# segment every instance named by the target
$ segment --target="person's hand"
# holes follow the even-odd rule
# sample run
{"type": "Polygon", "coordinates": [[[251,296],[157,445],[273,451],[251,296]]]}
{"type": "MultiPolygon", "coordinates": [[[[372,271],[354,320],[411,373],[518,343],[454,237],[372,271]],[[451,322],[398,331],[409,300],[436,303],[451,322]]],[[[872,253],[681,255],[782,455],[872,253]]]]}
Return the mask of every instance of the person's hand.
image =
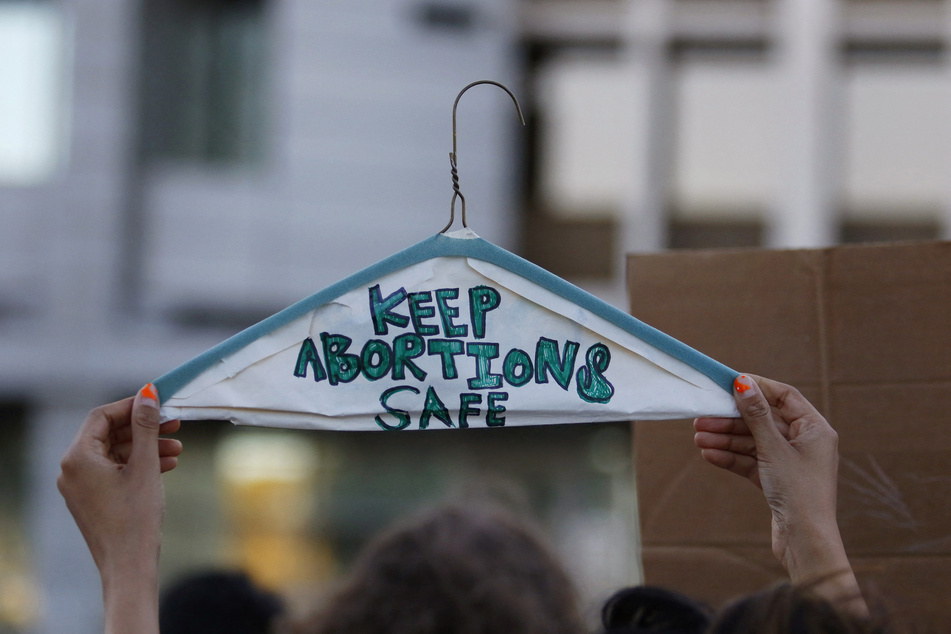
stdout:
{"type": "Polygon", "coordinates": [[[158,396],[153,385],[148,384],[134,397],[94,409],[88,416],[62,461],[58,487],[88,546],[102,578],[107,631],[157,632],[157,572],[164,504],[161,473],[175,468],[182,447],[179,441],[159,437],[179,429],[179,420],[159,424],[158,396]]]}
{"type": "Polygon", "coordinates": [[[793,387],[759,377],[743,376],[736,378],[734,393],[742,419],[698,418],[694,424],[696,430],[695,441],[704,459],[716,466],[726,469],[746,478],[763,490],[773,515],[773,552],[786,565],[789,534],[816,526],[836,526],[837,434],[812,405],[793,387]]]}
{"type": "Polygon", "coordinates": [[[772,514],[772,546],[774,554],[788,571],[794,583],[820,583],[828,597],[849,598],[844,592],[859,593],[841,539],[836,518],[838,451],[838,436],[822,415],[793,387],[761,377],[742,375],[735,380],[734,393],[741,418],[699,418],[695,420],[695,442],[705,460],[748,479],[763,491],[772,514]]]}

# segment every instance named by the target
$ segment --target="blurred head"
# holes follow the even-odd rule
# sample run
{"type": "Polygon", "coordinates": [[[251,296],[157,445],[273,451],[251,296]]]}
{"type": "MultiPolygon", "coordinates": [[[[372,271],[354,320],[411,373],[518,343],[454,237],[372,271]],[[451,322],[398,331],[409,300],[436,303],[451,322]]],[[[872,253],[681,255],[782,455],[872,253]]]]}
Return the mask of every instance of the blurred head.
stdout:
{"type": "Polygon", "coordinates": [[[233,572],[211,571],[188,576],[178,581],[163,591],[160,603],[160,634],[266,634],[277,616],[282,612],[282,604],[278,596],[258,588],[244,572],[233,572]]]}
{"type": "Polygon", "coordinates": [[[885,627],[868,619],[857,617],[833,603],[816,595],[809,586],[800,587],[785,583],[743,598],[727,606],[718,613],[710,629],[710,634],[728,634],[754,632],[768,634],[881,634],[887,631],[885,627]]]}
{"type": "Polygon", "coordinates": [[[604,634],[705,634],[709,625],[711,612],[707,607],[690,598],[673,591],[651,586],[637,586],[623,589],[612,596],[605,604],[602,610],[602,624],[604,628],[604,634]]]}
{"type": "Polygon", "coordinates": [[[326,608],[291,630],[304,634],[575,634],[583,630],[572,585],[560,565],[531,528],[500,509],[451,507],[431,511],[392,529],[375,539],[360,557],[348,579],[328,601],[326,608]]]}

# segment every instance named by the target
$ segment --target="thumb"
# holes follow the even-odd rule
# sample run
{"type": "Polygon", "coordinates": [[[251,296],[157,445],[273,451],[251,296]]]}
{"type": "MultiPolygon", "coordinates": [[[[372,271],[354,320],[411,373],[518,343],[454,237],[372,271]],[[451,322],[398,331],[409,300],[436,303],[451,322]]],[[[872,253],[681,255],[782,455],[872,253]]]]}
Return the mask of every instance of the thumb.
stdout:
{"type": "Polygon", "coordinates": [[[160,422],[159,409],[159,399],[157,390],[153,384],[147,383],[137,394],[133,402],[131,418],[132,438],[132,449],[128,463],[147,468],[154,465],[155,471],[159,469],[158,443],[160,422]]]}
{"type": "Polygon", "coordinates": [[[734,396],[739,411],[743,419],[753,436],[759,454],[774,451],[781,451],[787,442],[780,432],[774,420],[772,410],[759,385],[749,375],[738,375],[734,381],[734,396]]]}

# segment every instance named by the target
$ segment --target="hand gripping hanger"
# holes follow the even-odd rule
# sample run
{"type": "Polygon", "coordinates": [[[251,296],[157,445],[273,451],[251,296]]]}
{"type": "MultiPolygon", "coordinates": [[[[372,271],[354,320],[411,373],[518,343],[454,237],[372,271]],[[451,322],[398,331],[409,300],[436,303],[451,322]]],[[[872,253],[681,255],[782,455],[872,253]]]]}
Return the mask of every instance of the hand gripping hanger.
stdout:
{"type": "Polygon", "coordinates": [[[450,162],[453,187],[453,195],[450,207],[450,220],[440,233],[445,233],[454,224],[454,206],[457,198],[461,199],[461,214],[463,227],[468,228],[466,217],[466,206],[465,199],[460,189],[457,165],[457,122],[456,115],[458,103],[465,92],[476,85],[483,84],[490,84],[498,87],[505,91],[513,100],[520,122],[524,127],[525,121],[517,99],[513,93],[501,83],[490,80],[481,80],[472,83],[463,88],[457,96],[453,105],[452,116],[453,150],[450,154],[450,162]]]}

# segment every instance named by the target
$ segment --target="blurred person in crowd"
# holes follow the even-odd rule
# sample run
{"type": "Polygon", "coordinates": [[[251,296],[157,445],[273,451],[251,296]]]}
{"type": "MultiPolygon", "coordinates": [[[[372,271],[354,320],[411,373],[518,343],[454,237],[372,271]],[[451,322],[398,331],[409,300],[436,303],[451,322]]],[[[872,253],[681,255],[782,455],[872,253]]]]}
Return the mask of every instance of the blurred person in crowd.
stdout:
{"type": "Polygon", "coordinates": [[[277,595],[258,586],[246,573],[238,571],[211,570],[186,575],[162,591],[159,606],[159,624],[161,634],[267,634],[283,610],[283,603],[277,595]]]}
{"type": "Polygon", "coordinates": [[[836,634],[883,634],[896,632],[883,617],[874,619],[856,613],[855,606],[842,605],[842,601],[831,601],[812,585],[822,585],[823,580],[816,580],[813,584],[797,585],[785,582],[737,600],[727,605],[719,611],[708,630],[708,634],[734,634],[742,632],[753,632],[767,634],[788,634],[811,633],[836,634]]]}
{"type": "MultiPolygon", "coordinates": [[[[772,513],[772,550],[791,577],[794,596],[807,596],[837,612],[846,623],[866,624],[868,612],[844,549],[836,520],[837,434],[796,388],[763,378],[741,375],[735,380],[734,393],[741,418],[697,418],[695,441],[705,461],[740,475],[762,489],[772,513]]],[[[182,448],[177,441],[160,437],[179,429],[177,420],[159,425],[159,398],[151,383],[130,399],[93,409],[64,458],[58,485],[89,547],[102,578],[107,632],[157,632],[157,568],[164,501],[160,473],[174,468],[182,448]]],[[[319,634],[342,631],[358,617],[368,624],[362,632],[535,632],[513,629],[515,621],[486,621],[479,624],[477,611],[489,600],[495,572],[491,567],[460,564],[451,548],[427,555],[414,551],[418,529],[397,529],[372,546],[325,614],[299,625],[297,632],[319,634]],[[466,622],[451,622],[440,615],[442,595],[426,596],[409,610],[388,612],[389,622],[374,621],[371,615],[349,615],[347,611],[374,611],[386,598],[378,590],[392,582],[411,593],[412,575],[429,576],[431,592],[440,593],[459,582],[467,593],[464,612],[454,612],[466,622]],[[399,629],[398,618],[413,619],[413,629],[399,629]]],[[[542,585],[529,564],[506,557],[511,546],[496,545],[492,555],[514,566],[505,583],[527,583],[517,591],[549,593],[549,597],[569,596],[558,579],[542,585]]],[[[497,539],[521,540],[518,531],[507,530],[498,518],[499,527],[484,534],[468,527],[454,548],[478,547],[497,539]]],[[[537,612],[520,621],[530,628],[555,604],[541,598],[502,610],[508,620],[517,608],[537,612]]],[[[746,627],[757,621],[733,618],[725,621],[714,619],[714,632],[757,631],[746,627]]],[[[727,609],[723,616],[740,614],[753,619],[760,613],[742,608],[762,605],[753,598],[727,609]]],[[[858,631],[862,630],[798,629],[799,624],[821,623],[807,618],[770,631],[858,631]]],[[[558,613],[568,631],[579,629],[571,609],[558,613]]],[[[474,521],[485,530],[492,519],[474,521]]],[[[782,618],[798,620],[795,609],[782,618]]],[[[450,525],[462,517],[447,515],[450,525]]],[[[553,563],[544,555],[537,562],[553,563]]]]}
{"type": "Polygon", "coordinates": [[[708,629],[713,611],[708,607],[682,594],[663,588],[651,586],[637,586],[622,589],[609,598],[602,608],[601,617],[604,634],[631,634],[650,633],[681,634],[704,634],[708,629]]]}
{"type": "Polygon", "coordinates": [[[362,553],[350,574],[320,609],[287,629],[295,634],[373,634],[452,633],[575,634],[584,630],[573,586],[560,563],[533,528],[502,509],[478,504],[465,506],[443,505],[397,525],[374,539],[362,553]]]}

